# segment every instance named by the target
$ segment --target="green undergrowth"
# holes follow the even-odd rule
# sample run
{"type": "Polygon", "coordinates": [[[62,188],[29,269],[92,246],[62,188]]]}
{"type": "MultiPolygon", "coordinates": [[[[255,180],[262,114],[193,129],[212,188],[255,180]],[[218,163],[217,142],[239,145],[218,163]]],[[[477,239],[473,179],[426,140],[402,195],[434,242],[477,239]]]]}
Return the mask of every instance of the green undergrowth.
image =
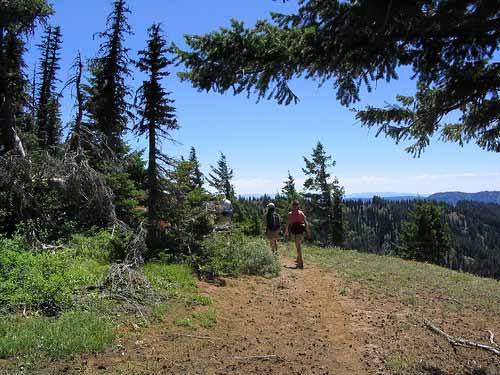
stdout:
{"type": "Polygon", "coordinates": [[[225,276],[253,275],[269,277],[275,277],[281,272],[281,265],[278,259],[271,254],[268,243],[261,238],[247,237],[241,234],[235,233],[230,234],[220,233],[208,237],[204,242],[204,252],[200,258],[195,260],[200,273],[208,277],[225,276]]]}
{"type": "MultiPolygon", "coordinates": [[[[494,312],[500,312],[500,281],[480,277],[465,273],[455,271],[431,264],[405,260],[398,258],[335,248],[323,248],[306,245],[304,250],[306,262],[316,263],[327,269],[337,271],[347,282],[357,282],[389,297],[396,297],[407,304],[416,305],[423,303],[419,296],[433,296],[459,302],[464,305],[477,305],[494,312]]],[[[287,254],[292,255],[294,250],[291,243],[287,247],[287,254]]]]}
{"type": "Polygon", "coordinates": [[[211,328],[216,325],[217,321],[217,313],[215,309],[204,309],[206,310],[196,311],[189,315],[181,318],[174,318],[174,324],[180,327],[184,327],[192,330],[196,330],[201,327],[207,329],[211,328]]]}
{"type": "Polygon", "coordinates": [[[11,317],[3,318],[0,322],[0,358],[7,358],[19,355],[34,355],[39,356],[46,355],[52,358],[64,358],[74,353],[83,352],[99,352],[112,343],[116,333],[107,319],[92,312],[86,311],[72,311],[62,314],[58,319],[47,317],[11,317]]]}
{"type": "Polygon", "coordinates": [[[46,315],[55,315],[73,307],[75,292],[80,288],[90,285],[98,284],[105,274],[107,269],[107,265],[95,259],[80,256],[75,249],[69,248],[58,250],[54,253],[48,252],[36,252],[26,247],[20,239],[0,239],[0,305],[4,313],[19,311],[39,311],[46,315]]]}
{"type": "Polygon", "coordinates": [[[250,275],[275,276],[280,272],[280,265],[277,259],[271,255],[266,242],[261,239],[248,238],[238,234],[228,235],[214,235],[205,241],[205,251],[196,261],[183,264],[168,264],[161,262],[147,263],[139,270],[149,281],[158,299],[150,305],[141,306],[140,314],[134,305],[126,306],[124,301],[100,297],[99,288],[112,262],[120,257],[123,251],[123,239],[103,231],[92,235],[75,235],[61,248],[54,251],[37,251],[26,245],[21,238],[10,239],[0,238],[0,358],[11,359],[23,363],[34,363],[40,359],[59,359],[81,353],[102,351],[113,342],[115,336],[121,332],[116,328],[135,320],[139,327],[170,317],[177,325],[193,329],[213,327],[217,321],[217,312],[211,307],[212,299],[208,296],[200,293],[197,287],[197,279],[193,271],[193,262],[202,274],[238,276],[244,274],[250,275]]]}
{"type": "Polygon", "coordinates": [[[197,280],[190,265],[184,264],[166,264],[158,262],[145,264],[141,270],[146,276],[157,293],[161,295],[166,299],[166,303],[181,303],[187,306],[205,305],[209,305],[213,302],[210,297],[198,293],[197,280]]]}

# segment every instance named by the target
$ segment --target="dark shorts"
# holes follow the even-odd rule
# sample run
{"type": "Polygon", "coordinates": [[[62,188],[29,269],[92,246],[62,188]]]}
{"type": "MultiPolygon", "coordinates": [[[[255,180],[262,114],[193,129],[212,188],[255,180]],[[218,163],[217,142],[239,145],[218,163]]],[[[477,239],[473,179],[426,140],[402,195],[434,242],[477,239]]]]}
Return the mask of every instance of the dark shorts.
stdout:
{"type": "Polygon", "coordinates": [[[232,210],[224,210],[222,213],[223,216],[226,217],[231,217],[233,212],[232,210]]]}

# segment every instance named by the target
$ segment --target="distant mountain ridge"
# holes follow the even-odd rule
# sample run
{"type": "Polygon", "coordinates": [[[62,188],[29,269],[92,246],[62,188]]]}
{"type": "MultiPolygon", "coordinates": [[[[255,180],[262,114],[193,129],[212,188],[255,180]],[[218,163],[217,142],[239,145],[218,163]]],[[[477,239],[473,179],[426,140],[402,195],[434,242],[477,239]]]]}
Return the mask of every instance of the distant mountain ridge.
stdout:
{"type": "MultiPolygon", "coordinates": [[[[475,193],[468,193],[456,191],[452,192],[440,192],[429,195],[409,193],[381,192],[371,192],[346,194],[344,199],[349,200],[355,200],[368,201],[372,200],[375,195],[389,201],[397,201],[416,200],[418,199],[436,201],[448,203],[454,205],[460,201],[472,201],[484,203],[489,203],[500,204],[500,191],[483,191],[475,193]]],[[[252,198],[260,198],[266,194],[242,194],[240,196],[247,199],[252,198]]],[[[267,195],[274,197],[273,193],[267,195]]]]}
{"type": "Polygon", "coordinates": [[[461,201],[472,201],[486,203],[491,203],[500,204],[500,191],[484,191],[475,193],[453,192],[443,192],[432,194],[425,199],[449,203],[450,204],[455,204],[461,201]]]}
{"type": "Polygon", "coordinates": [[[370,199],[376,196],[386,199],[391,198],[407,197],[418,198],[426,197],[428,195],[422,195],[414,193],[390,192],[364,192],[360,193],[356,193],[346,194],[345,198],[350,199],[366,199],[366,198],[370,199]]]}

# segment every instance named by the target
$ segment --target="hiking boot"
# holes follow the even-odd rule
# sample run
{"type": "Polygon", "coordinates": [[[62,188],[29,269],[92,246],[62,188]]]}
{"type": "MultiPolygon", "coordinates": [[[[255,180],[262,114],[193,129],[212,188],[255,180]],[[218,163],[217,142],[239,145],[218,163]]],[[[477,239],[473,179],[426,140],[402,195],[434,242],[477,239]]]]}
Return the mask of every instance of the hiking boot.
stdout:
{"type": "Polygon", "coordinates": [[[302,263],[297,263],[296,268],[299,269],[304,269],[304,264],[302,263]]]}

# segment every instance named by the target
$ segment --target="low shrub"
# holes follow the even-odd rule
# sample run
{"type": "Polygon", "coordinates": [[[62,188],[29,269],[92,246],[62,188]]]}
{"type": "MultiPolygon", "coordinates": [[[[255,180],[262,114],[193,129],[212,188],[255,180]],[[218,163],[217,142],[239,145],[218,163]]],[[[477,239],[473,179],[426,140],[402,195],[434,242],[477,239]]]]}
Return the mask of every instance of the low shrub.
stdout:
{"type": "Polygon", "coordinates": [[[156,262],[158,263],[147,263],[142,267],[142,271],[156,290],[161,293],[165,293],[170,297],[179,297],[189,295],[196,292],[196,279],[190,266],[185,264],[167,264],[156,262]]]}
{"type": "Polygon", "coordinates": [[[94,235],[77,234],[72,236],[67,246],[75,251],[76,255],[85,258],[90,258],[105,263],[124,259],[127,251],[126,246],[130,239],[125,235],[117,231],[117,232],[113,234],[109,231],[103,230],[94,235]]]}
{"type": "Polygon", "coordinates": [[[58,319],[43,317],[21,318],[17,317],[5,318],[0,321],[0,358],[7,358],[15,356],[32,354],[39,355],[47,355],[52,358],[63,358],[75,353],[90,352],[100,352],[113,342],[115,334],[110,323],[91,312],[77,311],[63,313],[58,319]]]}
{"type": "Polygon", "coordinates": [[[241,274],[252,275],[258,275],[271,277],[279,274],[281,266],[277,258],[271,254],[268,244],[263,239],[257,238],[250,238],[238,233],[228,234],[213,234],[204,241],[204,252],[200,258],[196,259],[198,270],[204,275],[209,277],[222,276],[237,276],[241,274]]]}
{"type": "Polygon", "coordinates": [[[0,305],[5,310],[37,310],[49,315],[54,315],[71,307],[74,303],[75,289],[88,285],[97,284],[105,272],[107,267],[94,260],[78,257],[73,250],[61,250],[54,254],[47,252],[34,253],[25,249],[22,241],[18,239],[0,239],[0,305]]]}

